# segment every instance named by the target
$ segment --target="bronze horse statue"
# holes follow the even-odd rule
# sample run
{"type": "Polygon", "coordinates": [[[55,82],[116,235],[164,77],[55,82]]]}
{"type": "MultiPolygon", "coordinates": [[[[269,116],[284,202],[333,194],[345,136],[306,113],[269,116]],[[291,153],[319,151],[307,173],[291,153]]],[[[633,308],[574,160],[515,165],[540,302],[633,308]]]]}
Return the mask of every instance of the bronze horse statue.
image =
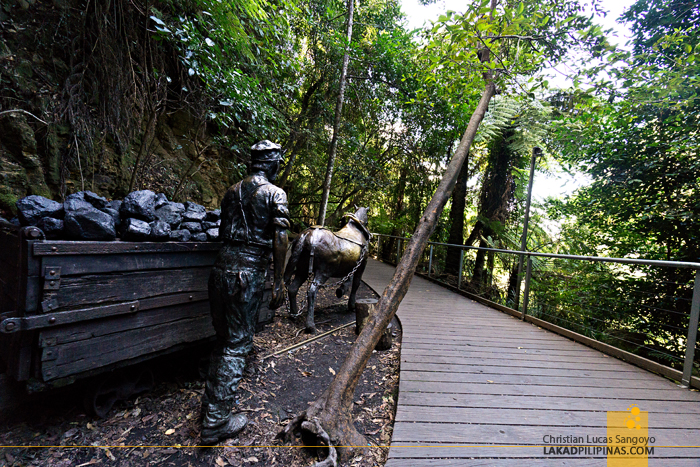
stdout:
{"type": "Polygon", "coordinates": [[[314,321],[314,308],[317,291],[329,278],[344,278],[352,273],[352,287],[349,295],[348,308],[350,312],[355,310],[355,298],[368,257],[367,250],[371,234],[367,228],[369,208],[361,207],[353,214],[344,215],[348,220],[344,227],[335,232],[320,226],[313,226],[303,231],[292,244],[290,257],[285,270],[284,279],[289,295],[290,315],[294,317],[299,315],[296,299],[298,291],[304,282],[311,279],[307,294],[308,305],[307,310],[306,331],[312,333],[317,331],[314,321]]]}

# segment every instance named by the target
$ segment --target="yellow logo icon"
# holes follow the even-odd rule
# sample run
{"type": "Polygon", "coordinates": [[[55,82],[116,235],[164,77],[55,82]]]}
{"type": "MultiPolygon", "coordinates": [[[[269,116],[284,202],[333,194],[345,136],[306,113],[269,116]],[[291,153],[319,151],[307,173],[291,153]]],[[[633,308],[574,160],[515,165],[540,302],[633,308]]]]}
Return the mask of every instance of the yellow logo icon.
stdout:
{"type": "Polygon", "coordinates": [[[631,416],[626,419],[626,425],[628,429],[640,429],[643,427],[640,425],[641,421],[641,410],[633,403],[628,409],[631,415],[631,416]]]}
{"type": "Polygon", "coordinates": [[[642,410],[635,404],[631,404],[626,411],[607,411],[607,467],[648,467],[648,455],[653,452],[653,447],[650,446],[648,428],[648,412],[642,410]]]}

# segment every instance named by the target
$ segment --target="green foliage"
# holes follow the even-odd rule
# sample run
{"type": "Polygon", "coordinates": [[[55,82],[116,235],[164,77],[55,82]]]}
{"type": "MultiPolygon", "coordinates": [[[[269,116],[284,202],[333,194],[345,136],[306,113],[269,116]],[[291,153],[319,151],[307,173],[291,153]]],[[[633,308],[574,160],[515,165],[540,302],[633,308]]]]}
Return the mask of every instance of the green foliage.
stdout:
{"type": "MultiPolygon", "coordinates": [[[[212,103],[206,116],[219,126],[224,134],[231,130],[243,131],[246,135],[242,147],[248,146],[250,142],[264,138],[278,139],[287,132],[285,122],[275,103],[287,97],[292,90],[289,82],[299,70],[300,58],[298,54],[290,54],[298,45],[293,34],[292,21],[300,10],[289,1],[270,2],[263,0],[230,1],[194,0],[184,5],[184,10],[161,12],[154,8],[151,19],[159,37],[166,39],[176,47],[187,76],[201,80],[212,103]]],[[[243,152],[237,136],[227,144],[236,152],[243,152]]],[[[184,93],[190,90],[183,86],[184,93]]]]}
{"type": "Polygon", "coordinates": [[[609,46],[600,28],[592,24],[577,1],[520,2],[516,4],[507,2],[497,3],[496,9],[492,11],[487,0],[469,3],[463,14],[450,11],[440,17],[431,30],[425,34],[427,41],[420,56],[424,64],[432,73],[424,75],[423,88],[415,100],[425,100],[431,97],[427,89],[436,83],[444,93],[451,96],[450,106],[461,107],[468,103],[462,97],[469,88],[480,87],[481,74],[489,70],[502,88],[521,87],[518,76],[529,76],[536,86],[526,92],[532,92],[539,84],[534,75],[545,66],[556,63],[572,50],[582,50],[607,49],[609,46]]]}
{"type": "MultiPolygon", "coordinates": [[[[698,238],[700,211],[700,160],[698,134],[700,111],[697,55],[700,45],[697,22],[700,10],[696,2],[669,0],[638,0],[624,16],[634,33],[633,52],[611,52],[606,65],[609,77],[601,79],[587,92],[578,91],[556,97],[558,134],[554,142],[571,170],[585,172],[594,180],[566,201],[550,204],[550,214],[565,224],[561,234],[574,249],[589,254],[696,262],[700,257],[698,238]],[[609,96],[604,101],[595,94],[609,96]]],[[[554,314],[562,319],[576,321],[570,314],[573,309],[586,316],[585,326],[613,344],[636,349],[645,356],[676,365],[683,352],[693,277],[692,271],[684,269],[632,267],[620,268],[607,265],[588,269],[580,267],[574,272],[580,280],[582,295],[596,294],[595,303],[575,304],[567,298],[546,298],[560,304],[554,314]]],[[[592,77],[601,70],[596,67],[588,71],[592,77]]],[[[551,290],[554,285],[545,281],[542,288],[551,290]]]]}

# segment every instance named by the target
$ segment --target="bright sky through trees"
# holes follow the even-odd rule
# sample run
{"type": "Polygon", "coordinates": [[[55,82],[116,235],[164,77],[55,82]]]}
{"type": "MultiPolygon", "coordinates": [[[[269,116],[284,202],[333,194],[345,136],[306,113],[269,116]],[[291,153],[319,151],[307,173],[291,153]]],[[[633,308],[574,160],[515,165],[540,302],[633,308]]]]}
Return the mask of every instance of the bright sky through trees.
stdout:
{"type": "MultiPolygon", "coordinates": [[[[427,6],[423,5],[417,0],[402,0],[402,8],[407,17],[407,28],[419,28],[437,19],[440,15],[449,10],[458,11],[464,11],[465,0],[440,0],[427,6]]],[[[583,175],[575,177],[563,173],[559,175],[547,175],[536,172],[533,193],[534,200],[542,200],[549,196],[557,197],[571,193],[577,188],[590,182],[583,175]]],[[[627,28],[616,21],[629,6],[634,3],[633,0],[602,0],[602,8],[608,12],[605,16],[597,15],[597,22],[601,24],[604,29],[613,29],[616,39],[611,37],[611,42],[623,45],[630,39],[631,33],[627,28]]],[[[549,70],[548,74],[551,78],[550,83],[556,86],[567,87],[570,83],[564,75],[572,71],[567,64],[562,64],[553,69],[549,70]]]]}
{"type": "MultiPolygon", "coordinates": [[[[431,20],[435,20],[447,10],[460,11],[464,10],[465,0],[439,0],[432,4],[425,6],[420,4],[419,0],[402,0],[402,8],[407,17],[408,25],[409,28],[419,28],[431,20]]],[[[604,0],[601,2],[603,9],[609,11],[605,18],[599,17],[599,23],[606,28],[612,28],[616,30],[621,38],[620,43],[625,42],[628,34],[626,28],[620,26],[616,20],[623,12],[628,7],[634,2],[631,0],[604,0]]]]}

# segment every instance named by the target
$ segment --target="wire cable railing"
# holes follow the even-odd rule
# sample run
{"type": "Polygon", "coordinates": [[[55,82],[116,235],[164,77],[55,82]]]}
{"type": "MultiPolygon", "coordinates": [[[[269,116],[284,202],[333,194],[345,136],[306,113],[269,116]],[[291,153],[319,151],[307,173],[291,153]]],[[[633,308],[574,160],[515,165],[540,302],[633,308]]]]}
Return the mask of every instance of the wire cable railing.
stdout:
{"type": "MultiPolygon", "coordinates": [[[[600,343],[622,351],[622,358],[629,354],[643,358],[634,361],[642,366],[649,360],[657,364],[644,367],[680,380],[684,386],[700,386],[698,376],[700,365],[695,355],[700,309],[700,263],[624,258],[612,258],[509,250],[429,242],[415,272],[499,307],[528,321],[547,323],[600,343]]],[[[408,238],[374,233],[376,241],[371,245],[370,254],[383,261],[398,264],[410,239],[408,238]]]]}

